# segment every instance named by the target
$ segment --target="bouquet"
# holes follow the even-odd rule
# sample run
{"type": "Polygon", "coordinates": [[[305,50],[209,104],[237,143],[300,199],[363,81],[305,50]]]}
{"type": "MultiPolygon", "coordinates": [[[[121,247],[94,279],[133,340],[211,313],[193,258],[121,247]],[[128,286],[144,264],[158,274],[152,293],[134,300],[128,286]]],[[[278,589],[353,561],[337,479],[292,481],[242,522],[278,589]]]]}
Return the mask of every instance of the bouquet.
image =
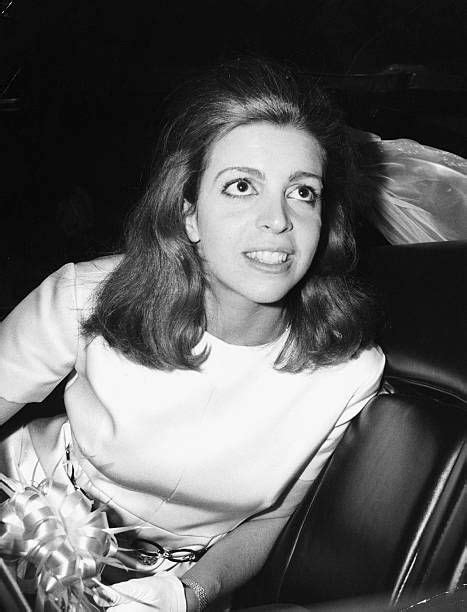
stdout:
{"type": "Polygon", "coordinates": [[[0,555],[10,567],[14,567],[18,583],[23,593],[32,595],[35,599],[35,608],[38,612],[56,610],[71,612],[86,610],[99,610],[93,600],[93,589],[102,586],[100,578],[106,564],[126,569],[115,556],[118,549],[115,533],[122,530],[109,528],[106,512],[101,509],[93,509],[91,501],[79,490],[70,490],[48,478],[37,484],[25,484],[0,474],[0,491],[3,500],[0,504],[0,555]]]}

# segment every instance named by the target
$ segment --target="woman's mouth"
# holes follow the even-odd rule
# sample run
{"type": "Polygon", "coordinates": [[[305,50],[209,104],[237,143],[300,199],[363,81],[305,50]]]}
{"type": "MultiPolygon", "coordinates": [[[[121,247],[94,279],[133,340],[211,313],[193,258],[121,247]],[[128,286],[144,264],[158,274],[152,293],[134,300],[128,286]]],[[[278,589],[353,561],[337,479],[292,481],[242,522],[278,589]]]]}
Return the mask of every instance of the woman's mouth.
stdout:
{"type": "Polygon", "coordinates": [[[279,264],[283,263],[288,260],[289,254],[282,251],[250,251],[245,253],[246,257],[255,261],[266,264],[279,264]]]}

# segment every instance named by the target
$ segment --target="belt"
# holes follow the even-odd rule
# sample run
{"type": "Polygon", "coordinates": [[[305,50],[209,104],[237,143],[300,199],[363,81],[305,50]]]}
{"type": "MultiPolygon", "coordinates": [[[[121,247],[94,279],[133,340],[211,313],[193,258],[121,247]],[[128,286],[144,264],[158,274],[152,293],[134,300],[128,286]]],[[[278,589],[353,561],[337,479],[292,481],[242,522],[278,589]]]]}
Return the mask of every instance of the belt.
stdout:
{"type": "Polygon", "coordinates": [[[119,547],[115,555],[128,569],[136,570],[143,573],[152,573],[164,564],[164,569],[169,570],[179,564],[190,562],[192,563],[197,561],[204,555],[207,550],[206,546],[198,549],[184,548],[179,548],[171,549],[164,547],[155,541],[138,538],[132,541],[131,547],[119,547]]]}

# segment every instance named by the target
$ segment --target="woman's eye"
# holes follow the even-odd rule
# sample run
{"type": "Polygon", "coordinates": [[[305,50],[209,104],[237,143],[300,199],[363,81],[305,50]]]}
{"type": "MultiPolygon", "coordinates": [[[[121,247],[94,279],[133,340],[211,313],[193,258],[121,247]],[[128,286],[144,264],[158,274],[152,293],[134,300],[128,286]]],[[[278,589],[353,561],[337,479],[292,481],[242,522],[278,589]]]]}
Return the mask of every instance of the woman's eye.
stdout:
{"type": "Polygon", "coordinates": [[[317,202],[320,196],[316,192],[314,189],[305,185],[301,185],[294,188],[287,194],[287,197],[298,200],[313,204],[317,202]]]}
{"type": "Polygon", "coordinates": [[[254,195],[258,193],[256,190],[247,179],[236,179],[236,180],[229,182],[223,189],[222,193],[231,196],[245,196],[254,195]]]}

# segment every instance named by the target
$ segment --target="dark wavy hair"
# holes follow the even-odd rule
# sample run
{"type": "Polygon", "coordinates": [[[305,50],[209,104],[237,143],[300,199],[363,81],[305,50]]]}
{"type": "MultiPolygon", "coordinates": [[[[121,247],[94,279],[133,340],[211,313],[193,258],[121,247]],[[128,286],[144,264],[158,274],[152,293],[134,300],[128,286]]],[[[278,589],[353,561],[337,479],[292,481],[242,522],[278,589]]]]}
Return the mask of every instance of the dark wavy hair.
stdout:
{"type": "Polygon", "coordinates": [[[159,369],[198,369],[207,357],[207,353],[193,354],[193,349],[200,340],[206,327],[204,304],[205,279],[200,258],[185,232],[184,200],[196,204],[199,185],[212,144],[237,126],[258,122],[295,127],[312,135],[320,144],[325,156],[325,167],[320,241],[312,265],[303,279],[286,295],[283,313],[290,332],[275,365],[279,369],[294,372],[336,363],[352,357],[371,342],[373,335],[373,302],[351,275],[356,263],[356,247],[352,228],[353,206],[356,197],[357,173],[354,152],[341,114],[323,91],[305,75],[284,65],[260,59],[244,58],[218,66],[183,84],[183,90],[169,100],[170,115],[162,132],[151,177],[145,193],[130,217],[126,232],[125,255],[100,288],[94,310],[82,327],[87,336],[102,335],[109,345],[140,364],[159,369]]]}

